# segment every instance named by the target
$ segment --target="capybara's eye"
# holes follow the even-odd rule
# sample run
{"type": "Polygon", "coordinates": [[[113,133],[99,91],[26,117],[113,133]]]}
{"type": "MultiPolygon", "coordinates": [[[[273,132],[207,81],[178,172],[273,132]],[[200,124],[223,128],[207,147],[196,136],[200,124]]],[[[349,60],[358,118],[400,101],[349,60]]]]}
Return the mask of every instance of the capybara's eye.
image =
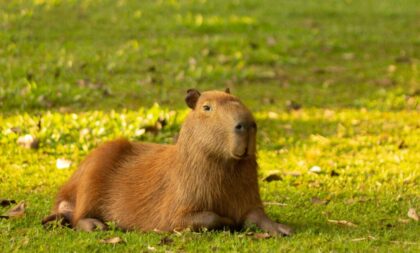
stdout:
{"type": "Polygon", "coordinates": [[[211,107],[208,105],[204,105],[203,108],[204,111],[211,111],[211,107]]]}

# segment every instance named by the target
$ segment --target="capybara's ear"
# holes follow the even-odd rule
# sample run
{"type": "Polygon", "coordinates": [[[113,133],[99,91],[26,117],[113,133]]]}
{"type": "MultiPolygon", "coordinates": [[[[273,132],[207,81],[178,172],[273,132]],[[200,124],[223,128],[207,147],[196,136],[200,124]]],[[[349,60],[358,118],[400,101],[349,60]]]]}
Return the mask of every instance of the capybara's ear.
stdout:
{"type": "Polygon", "coordinates": [[[226,93],[230,94],[230,90],[231,89],[227,88],[225,89],[225,93],[226,93]]]}
{"type": "Polygon", "coordinates": [[[200,96],[201,95],[199,91],[195,89],[188,89],[187,92],[187,96],[185,97],[185,101],[189,108],[194,109],[198,100],[200,96]]]}

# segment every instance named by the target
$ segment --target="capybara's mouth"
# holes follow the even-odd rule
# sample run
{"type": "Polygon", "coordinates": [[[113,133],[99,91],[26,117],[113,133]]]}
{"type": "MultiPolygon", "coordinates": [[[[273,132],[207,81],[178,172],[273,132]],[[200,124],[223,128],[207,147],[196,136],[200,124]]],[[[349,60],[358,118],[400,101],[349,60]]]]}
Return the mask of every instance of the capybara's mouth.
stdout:
{"type": "Polygon", "coordinates": [[[232,153],[234,154],[232,154],[233,158],[238,160],[248,157],[248,148],[246,148],[243,154],[239,154],[239,155],[237,154],[232,153]]]}

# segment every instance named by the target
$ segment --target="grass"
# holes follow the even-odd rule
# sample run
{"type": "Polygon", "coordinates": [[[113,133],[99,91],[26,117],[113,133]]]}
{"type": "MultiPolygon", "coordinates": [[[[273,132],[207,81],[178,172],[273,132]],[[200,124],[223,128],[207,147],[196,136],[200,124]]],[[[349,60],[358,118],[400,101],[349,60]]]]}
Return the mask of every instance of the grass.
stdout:
{"type": "Polygon", "coordinates": [[[420,211],[420,78],[419,74],[420,44],[417,1],[302,1],[128,1],[0,0],[0,198],[23,200],[27,203],[26,215],[20,219],[0,220],[0,251],[68,252],[209,251],[264,252],[348,251],[359,252],[419,252],[420,224],[406,217],[409,207],[420,211]],[[294,227],[297,234],[288,238],[255,239],[244,232],[233,233],[219,232],[168,234],[111,231],[86,234],[60,228],[44,231],[39,220],[48,213],[58,187],[68,178],[88,152],[103,141],[121,136],[134,140],[171,143],[187,111],[183,98],[186,88],[196,87],[202,90],[231,88],[255,113],[259,127],[258,140],[262,200],[282,205],[266,205],[269,216],[294,227]],[[16,145],[17,137],[30,133],[40,139],[40,148],[36,150],[25,149],[16,145]],[[158,117],[166,118],[169,124],[156,135],[138,130],[154,124],[158,117]],[[101,244],[99,240],[117,235],[126,240],[124,244],[113,245],[101,244]],[[57,158],[66,158],[73,162],[69,169],[58,170],[55,165],[57,158]],[[262,179],[274,170],[282,175],[282,180],[267,183],[262,179]],[[347,220],[358,227],[340,226],[327,220],[347,220]],[[303,107],[299,110],[288,110],[286,103],[293,100],[303,107]],[[312,166],[320,166],[321,174],[309,173],[312,166]],[[159,242],[167,235],[174,241],[167,244],[159,242]]]}

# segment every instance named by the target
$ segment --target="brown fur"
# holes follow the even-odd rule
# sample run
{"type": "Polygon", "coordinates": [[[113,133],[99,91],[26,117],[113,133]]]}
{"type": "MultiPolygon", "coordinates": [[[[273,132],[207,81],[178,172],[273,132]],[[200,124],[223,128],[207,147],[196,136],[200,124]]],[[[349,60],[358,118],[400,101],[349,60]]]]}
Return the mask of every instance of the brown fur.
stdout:
{"type": "Polygon", "coordinates": [[[264,212],[258,189],[255,149],[256,126],[252,115],[246,107],[235,97],[226,92],[210,91],[202,94],[195,90],[189,90],[186,99],[187,105],[193,109],[187,117],[181,129],[177,143],[173,145],[165,145],[131,142],[122,139],[105,143],[90,154],[70,179],[59,191],[52,214],[44,219],[45,223],[63,216],[72,226],[83,230],[90,231],[96,228],[105,229],[104,221],[114,221],[121,229],[133,229],[148,231],[156,229],[166,231],[189,228],[196,230],[203,228],[215,229],[225,227],[240,227],[246,222],[254,224],[274,234],[290,234],[290,229],[269,219],[264,212]]]}

